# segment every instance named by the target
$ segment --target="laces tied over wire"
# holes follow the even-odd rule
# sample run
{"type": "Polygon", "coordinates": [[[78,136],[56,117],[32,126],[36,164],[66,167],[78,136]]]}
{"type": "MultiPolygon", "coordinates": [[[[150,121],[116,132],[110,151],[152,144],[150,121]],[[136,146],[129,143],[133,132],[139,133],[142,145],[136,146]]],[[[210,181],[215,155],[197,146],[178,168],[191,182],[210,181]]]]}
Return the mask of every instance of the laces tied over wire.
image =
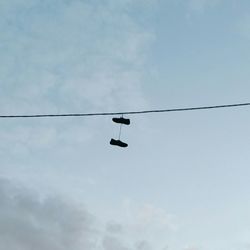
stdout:
{"type": "Polygon", "coordinates": [[[122,147],[127,147],[128,145],[128,144],[121,141],[121,134],[123,125],[130,125],[130,119],[127,119],[123,117],[123,113],[122,116],[119,118],[113,118],[112,121],[116,123],[120,124],[119,131],[119,133],[118,140],[116,140],[112,138],[110,142],[111,145],[122,147]]]}

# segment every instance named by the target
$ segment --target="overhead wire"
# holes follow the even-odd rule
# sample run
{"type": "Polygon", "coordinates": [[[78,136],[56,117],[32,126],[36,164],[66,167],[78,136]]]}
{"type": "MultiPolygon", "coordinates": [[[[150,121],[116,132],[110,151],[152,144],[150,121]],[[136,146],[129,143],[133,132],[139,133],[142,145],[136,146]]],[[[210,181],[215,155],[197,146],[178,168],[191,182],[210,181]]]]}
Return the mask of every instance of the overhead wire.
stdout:
{"type": "Polygon", "coordinates": [[[218,109],[227,108],[234,108],[239,107],[250,106],[250,103],[236,103],[232,104],[226,104],[220,105],[206,106],[190,107],[182,108],[162,109],[147,110],[135,111],[114,112],[108,112],[88,113],[72,113],[52,114],[40,114],[20,115],[0,115],[0,118],[6,119],[15,118],[46,118],[67,117],[79,117],[100,116],[105,116],[126,115],[136,115],[143,114],[158,113],[179,112],[193,111],[202,110],[218,109]]]}

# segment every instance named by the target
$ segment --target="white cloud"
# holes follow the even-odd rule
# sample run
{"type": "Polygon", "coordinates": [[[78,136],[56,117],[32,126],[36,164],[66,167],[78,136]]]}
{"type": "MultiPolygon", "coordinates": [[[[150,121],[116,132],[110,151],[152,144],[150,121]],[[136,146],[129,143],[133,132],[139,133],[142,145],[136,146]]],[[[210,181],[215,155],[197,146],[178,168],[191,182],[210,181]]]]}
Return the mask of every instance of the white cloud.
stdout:
{"type": "Polygon", "coordinates": [[[143,204],[139,206],[135,204],[131,201],[129,200],[124,203],[125,214],[126,212],[127,216],[128,226],[132,231],[138,232],[142,232],[144,234],[148,234],[149,236],[152,231],[152,230],[159,233],[163,233],[169,231],[176,231],[178,228],[175,216],[169,213],[163,209],[155,206],[151,204],[143,204]]]}
{"type": "Polygon", "coordinates": [[[217,6],[222,0],[189,0],[189,6],[192,11],[199,12],[203,12],[205,9],[217,6]]]}
{"type": "MultiPolygon", "coordinates": [[[[0,52],[1,56],[0,61],[0,110],[1,114],[59,113],[74,112],[109,111],[146,108],[147,102],[142,90],[143,82],[147,74],[144,68],[147,52],[154,36],[151,32],[138,23],[136,19],[130,12],[133,7],[138,6],[145,9],[142,1],[117,1],[109,0],[99,3],[78,0],[60,1],[34,1],[12,0],[1,2],[0,15],[1,13],[0,30],[1,37],[0,52]]],[[[88,140],[94,132],[93,124],[70,122],[66,124],[73,129],[68,129],[64,125],[64,132],[60,127],[42,123],[30,124],[32,123],[19,123],[18,129],[15,123],[6,126],[0,136],[4,138],[5,142],[9,141],[12,145],[1,142],[0,149],[2,156],[6,154],[6,148],[14,147],[17,153],[27,153],[30,149],[56,147],[56,142],[70,139],[77,144],[81,132],[83,140],[88,140]]],[[[147,1],[148,8],[153,5],[155,1],[147,1]]]]}
{"type": "Polygon", "coordinates": [[[241,18],[241,19],[238,23],[237,31],[238,29],[238,31],[244,38],[249,39],[250,39],[250,15],[248,14],[247,15],[243,15],[241,18]]]}
{"type": "Polygon", "coordinates": [[[152,34],[138,25],[134,18],[127,11],[139,2],[137,1],[107,1],[97,4],[83,1],[71,0],[72,1],[57,2],[45,1],[36,3],[20,1],[16,1],[5,5],[11,8],[14,15],[3,13],[4,22],[1,26],[1,33],[5,35],[1,45],[1,60],[5,66],[2,70],[2,82],[6,91],[1,92],[5,106],[1,105],[2,112],[43,112],[60,107],[66,111],[83,107],[94,108],[113,109],[117,106],[124,107],[143,105],[144,101],[141,92],[141,80],[144,73],[142,67],[144,61],[146,49],[152,38],[152,34]],[[8,97],[5,93],[11,93],[8,97]]]}

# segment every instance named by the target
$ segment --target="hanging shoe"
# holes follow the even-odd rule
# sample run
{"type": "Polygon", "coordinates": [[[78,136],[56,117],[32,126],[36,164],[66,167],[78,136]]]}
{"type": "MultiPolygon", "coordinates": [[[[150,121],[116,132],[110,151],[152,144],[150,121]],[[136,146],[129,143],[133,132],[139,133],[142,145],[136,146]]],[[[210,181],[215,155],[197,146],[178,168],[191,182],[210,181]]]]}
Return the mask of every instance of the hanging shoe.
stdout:
{"type": "Polygon", "coordinates": [[[122,124],[126,125],[130,125],[130,119],[126,119],[126,118],[121,117],[119,118],[115,118],[111,119],[113,120],[113,122],[122,124]]]}
{"type": "Polygon", "coordinates": [[[128,144],[125,143],[119,140],[116,140],[112,138],[110,142],[111,145],[122,147],[128,147],[128,144]]]}

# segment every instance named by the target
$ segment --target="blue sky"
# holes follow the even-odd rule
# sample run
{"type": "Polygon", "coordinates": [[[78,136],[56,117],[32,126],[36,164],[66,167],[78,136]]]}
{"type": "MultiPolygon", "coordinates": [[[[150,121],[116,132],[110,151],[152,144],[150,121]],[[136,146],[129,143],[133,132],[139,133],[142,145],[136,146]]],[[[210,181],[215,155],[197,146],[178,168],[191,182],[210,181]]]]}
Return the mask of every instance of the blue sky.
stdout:
{"type": "MultiPolygon", "coordinates": [[[[127,150],[123,150],[109,146],[110,137],[117,137],[118,128],[109,117],[0,120],[0,155],[1,159],[0,178],[0,250],[36,249],[41,250],[178,250],[246,250],[250,248],[249,183],[249,108],[131,116],[131,126],[123,128],[122,139],[130,144],[127,150]]],[[[1,0],[0,7],[0,114],[19,114],[116,111],[212,105],[249,101],[250,19],[250,3],[244,0],[93,0],[52,0],[1,0]]]]}

